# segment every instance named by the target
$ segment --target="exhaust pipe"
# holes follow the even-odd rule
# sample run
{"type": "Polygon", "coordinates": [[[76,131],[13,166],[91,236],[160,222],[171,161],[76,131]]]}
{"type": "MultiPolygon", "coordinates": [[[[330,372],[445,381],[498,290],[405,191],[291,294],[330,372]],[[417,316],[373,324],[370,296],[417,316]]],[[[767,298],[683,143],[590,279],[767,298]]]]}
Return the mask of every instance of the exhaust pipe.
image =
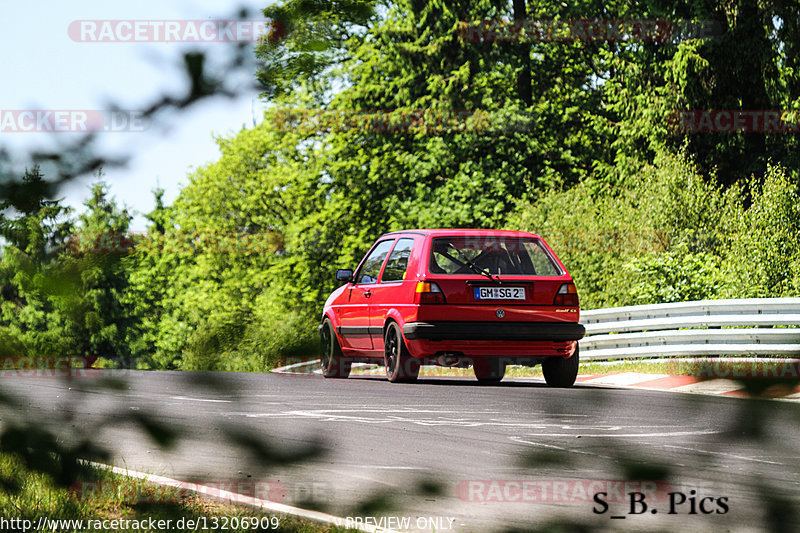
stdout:
{"type": "Polygon", "coordinates": [[[453,353],[445,353],[437,356],[436,362],[439,366],[448,367],[453,367],[460,366],[461,360],[461,355],[453,353]]]}

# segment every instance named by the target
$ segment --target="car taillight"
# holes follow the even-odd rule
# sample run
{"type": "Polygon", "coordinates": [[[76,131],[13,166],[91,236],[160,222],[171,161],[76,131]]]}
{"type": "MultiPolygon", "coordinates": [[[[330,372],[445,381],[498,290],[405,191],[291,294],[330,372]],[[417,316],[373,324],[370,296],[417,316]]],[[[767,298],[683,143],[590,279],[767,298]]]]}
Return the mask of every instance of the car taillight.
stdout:
{"type": "Polygon", "coordinates": [[[579,301],[577,291],[575,285],[572,283],[564,283],[559,289],[554,300],[554,305],[559,306],[575,307],[579,306],[579,301]]]}
{"type": "Polygon", "coordinates": [[[417,284],[415,294],[415,303],[424,304],[444,304],[446,301],[443,293],[439,287],[435,282],[431,282],[419,281],[417,284]]]}

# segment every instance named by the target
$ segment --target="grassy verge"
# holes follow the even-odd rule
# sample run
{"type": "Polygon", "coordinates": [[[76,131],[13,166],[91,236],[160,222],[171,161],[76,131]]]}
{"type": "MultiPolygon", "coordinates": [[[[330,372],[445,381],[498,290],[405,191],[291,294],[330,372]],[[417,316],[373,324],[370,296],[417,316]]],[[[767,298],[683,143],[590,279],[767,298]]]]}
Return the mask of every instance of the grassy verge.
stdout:
{"type": "MultiPolygon", "coordinates": [[[[584,375],[604,374],[624,372],[635,372],[659,374],[691,374],[693,366],[687,363],[682,364],[678,361],[660,362],[652,362],[632,360],[622,360],[609,363],[589,362],[580,364],[579,374],[584,375]]],[[[420,377],[431,376],[464,377],[474,377],[473,369],[469,368],[448,368],[433,366],[423,366],[420,372],[420,377]]],[[[541,365],[535,367],[509,366],[506,370],[505,377],[542,377],[541,365]]],[[[382,367],[362,367],[353,369],[352,375],[381,375],[385,372],[382,367]]]]}
{"type": "Polygon", "coordinates": [[[68,533],[96,530],[111,532],[129,532],[156,533],[166,531],[203,531],[203,523],[208,531],[248,532],[273,531],[292,533],[340,533],[348,530],[332,526],[327,526],[289,516],[270,515],[245,507],[215,502],[184,491],[160,486],[100,469],[87,467],[76,482],[68,486],[59,486],[47,475],[31,471],[14,454],[0,453],[0,515],[6,522],[0,524],[2,531],[24,531],[26,524],[21,521],[28,520],[34,529],[42,516],[51,521],[47,530],[68,533]],[[83,525],[62,523],[54,527],[52,520],[83,520],[83,525]],[[186,527],[189,520],[194,520],[199,527],[186,527]],[[100,523],[89,521],[105,521],[100,528],[100,523]],[[181,519],[184,527],[179,526],[181,519]]]}

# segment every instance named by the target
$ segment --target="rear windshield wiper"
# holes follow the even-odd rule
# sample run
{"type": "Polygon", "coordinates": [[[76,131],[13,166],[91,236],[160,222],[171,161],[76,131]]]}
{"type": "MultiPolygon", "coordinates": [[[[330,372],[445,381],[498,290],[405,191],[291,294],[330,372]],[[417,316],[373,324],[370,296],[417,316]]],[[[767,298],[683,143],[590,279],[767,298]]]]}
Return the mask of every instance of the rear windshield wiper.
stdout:
{"type": "MultiPolygon", "coordinates": [[[[474,272],[478,274],[483,275],[487,277],[492,281],[498,281],[490,272],[475,265],[457,248],[450,242],[448,242],[448,246],[454,250],[463,260],[463,262],[457,260],[454,262],[462,263],[474,272]]],[[[451,260],[455,258],[450,257],[451,260]]]]}

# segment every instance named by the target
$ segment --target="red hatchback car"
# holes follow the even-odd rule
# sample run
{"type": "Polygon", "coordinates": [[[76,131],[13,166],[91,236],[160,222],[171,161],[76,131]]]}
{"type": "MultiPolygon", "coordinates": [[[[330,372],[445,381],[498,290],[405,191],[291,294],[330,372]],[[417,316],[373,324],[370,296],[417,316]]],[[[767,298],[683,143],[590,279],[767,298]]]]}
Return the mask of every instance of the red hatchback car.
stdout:
{"type": "Polygon", "coordinates": [[[390,382],[416,379],[421,365],[472,367],[480,382],[496,382],[502,380],[507,364],[532,366],[542,364],[545,380],[550,386],[569,387],[576,379],[579,358],[577,342],[586,332],[579,322],[579,300],[572,278],[547,244],[536,234],[509,231],[434,229],[401,231],[385,234],[378,239],[355,270],[337,270],[337,280],[346,283],[331,294],[325,304],[319,330],[322,344],[321,363],[324,377],[343,378],[349,375],[352,362],[383,363],[390,382]]]}

